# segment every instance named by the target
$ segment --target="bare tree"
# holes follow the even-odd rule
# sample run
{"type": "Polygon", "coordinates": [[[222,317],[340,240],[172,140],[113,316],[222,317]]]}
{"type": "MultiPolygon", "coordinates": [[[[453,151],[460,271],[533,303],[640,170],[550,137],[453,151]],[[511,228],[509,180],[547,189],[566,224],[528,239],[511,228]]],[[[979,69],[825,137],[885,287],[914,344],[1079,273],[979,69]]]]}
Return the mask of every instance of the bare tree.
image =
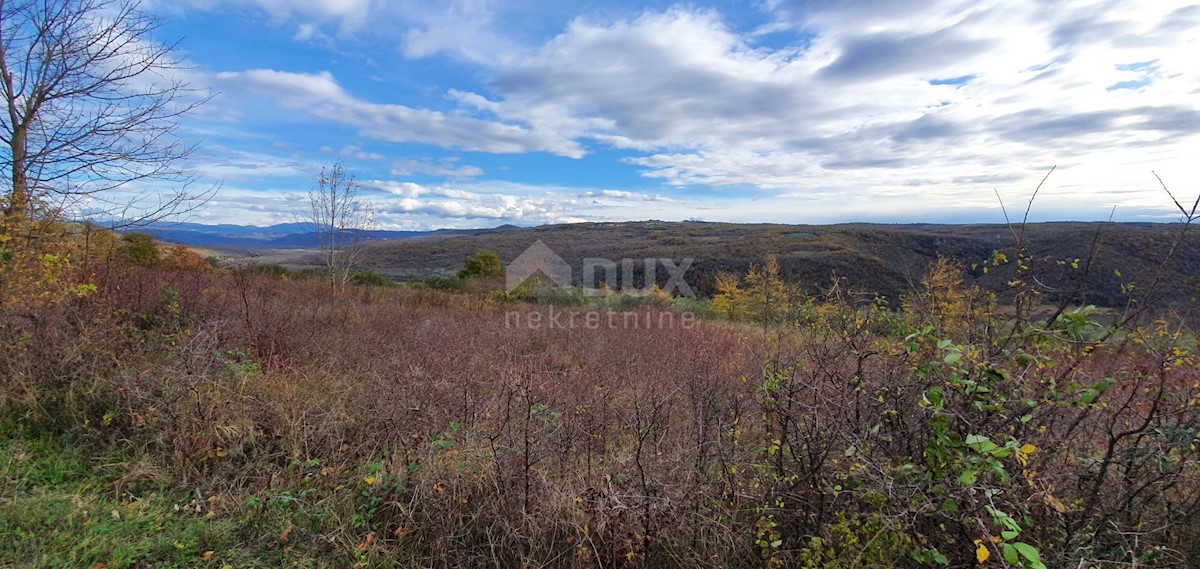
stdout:
{"type": "Polygon", "coordinates": [[[359,197],[359,187],[352,174],[347,173],[343,164],[338,162],[328,169],[323,168],[318,177],[316,186],[309,191],[309,209],[302,214],[306,221],[311,224],[323,262],[330,275],[331,285],[334,289],[347,285],[361,259],[366,239],[365,232],[374,229],[375,224],[373,206],[359,197]]]}
{"type": "Polygon", "coordinates": [[[195,176],[176,165],[194,150],[177,136],[178,118],[206,100],[178,78],[181,63],[174,55],[175,45],[158,43],[152,36],[160,27],[159,21],[141,11],[137,0],[0,0],[0,142],[0,162],[11,182],[3,203],[5,216],[26,216],[38,205],[85,208],[77,214],[153,220],[181,210],[210,194],[193,195],[187,191],[195,176]]]}

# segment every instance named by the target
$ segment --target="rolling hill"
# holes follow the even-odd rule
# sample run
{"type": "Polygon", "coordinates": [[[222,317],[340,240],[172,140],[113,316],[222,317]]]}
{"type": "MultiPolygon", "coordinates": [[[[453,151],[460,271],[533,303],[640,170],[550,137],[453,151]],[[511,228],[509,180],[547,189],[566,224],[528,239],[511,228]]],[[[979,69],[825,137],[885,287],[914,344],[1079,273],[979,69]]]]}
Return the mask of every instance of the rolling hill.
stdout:
{"type": "MultiPolygon", "coordinates": [[[[137,230],[152,234],[156,239],[167,242],[192,246],[222,249],[315,249],[317,242],[311,224],[302,222],[278,224],[269,226],[211,225],[192,223],[159,222],[137,230]]],[[[382,230],[356,231],[363,239],[371,241],[396,240],[427,236],[465,234],[474,234],[479,230],[464,230],[443,229],[428,231],[394,231],[382,230]]]]}
{"type": "MultiPolygon", "coordinates": [[[[685,277],[697,294],[711,294],[718,271],[741,273],[771,253],[777,257],[784,277],[815,292],[829,285],[835,276],[844,278],[849,286],[895,299],[919,283],[928,266],[940,255],[962,261],[973,281],[1002,294],[1012,277],[1012,265],[984,272],[982,266],[999,250],[1014,259],[1015,233],[1005,225],[885,225],[875,224],[797,225],[649,221],[645,222],[567,224],[525,228],[507,227],[473,232],[419,236],[369,245],[364,268],[401,280],[455,272],[465,257],[483,249],[495,252],[506,264],[539,239],[574,267],[576,284],[581,284],[584,258],[624,259],[668,258],[680,262],[687,257],[693,259],[685,277]]],[[[1072,293],[1081,282],[1079,301],[1104,306],[1123,306],[1127,299],[1121,286],[1145,289],[1155,277],[1182,227],[1178,224],[1057,222],[1030,224],[1024,233],[1032,260],[1032,275],[1048,292],[1048,302],[1072,293]],[[1089,270],[1087,261],[1095,241],[1096,256],[1089,270]]],[[[1159,280],[1167,284],[1160,288],[1173,305],[1190,302],[1197,294],[1197,276],[1200,272],[1200,233],[1189,231],[1159,280]]],[[[658,281],[664,281],[667,273],[659,268],[658,281]]]]}

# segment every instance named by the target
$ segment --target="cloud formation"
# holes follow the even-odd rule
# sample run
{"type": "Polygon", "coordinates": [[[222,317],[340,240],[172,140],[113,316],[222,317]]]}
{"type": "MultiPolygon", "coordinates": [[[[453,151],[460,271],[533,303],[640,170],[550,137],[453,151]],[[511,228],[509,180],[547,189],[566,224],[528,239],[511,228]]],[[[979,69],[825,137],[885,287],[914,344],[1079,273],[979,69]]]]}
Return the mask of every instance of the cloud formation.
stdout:
{"type": "MultiPolygon", "coordinates": [[[[394,49],[409,60],[469,66],[478,82],[438,86],[447,107],[436,110],[356,93],[326,68],[291,71],[256,69],[218,73],[213,81],[224,91],[250,94],[318,123],[349,126],[365,139],[392,144],[417,144],[457,152],[500,154],[540,153],[580,160],[582,168],[602,154],[666,189],[697,189],[774,203],[774,210],[738,201],[741,212],[839,212],[857,219],[890,200],[918,200],[914,213],[995,206],[992,188],[1028,191],[1053,163],[1057,193],[1047,204],[1053,211],[1071,211],[1071,204],[1099,197],[1131,211],[1150,211],[1163,203],[1150,169],[1182,182],[1200,174],[1193,157],[1200,129],[1200,6],[1169,0],[1151,3],[928,0],[916,3],[859,0],[801,2],[763,1],[754,26],[718,10],[691,5],[634,11],[615,9],[571,17],[547,35],[524,34],[513,27],[512,14],[535,11],[485,0],[459,0],[436,6],[406,2],[388,6],[368,0],[228,0],[256,6],[281,18],[300,18],[349,26],[367,16],[396,26],[394,49]]],[[[684,200],[619,189],[545,188],[543,195],[404,186],[406,177],[429,176],[486,187],[488,171],[453,157],[396,158],[357,146],[342,155],[385,162],[393,179],[374,182],[376,190],[397,196],[390,211],[446,218],[539,222],[635,213],[614,203],[656,203],[677,215],[704,214],[708,205],[682,206],[684,200]]]]}
{"type": "Polygon", "coordinates": [[[359,29],[368,22],[369,16],[383,3],[378,0],[147,0],[146,6],[162,11],[173,12],[189,10],[219,11],[228,12],[234,10],[256,10],[266,14],[275,24],[294,23],[298,26],[297,39],[308,39],[317,33],[317,26],[328,22],[335,24],[340,30],[347,31],[359,29]]]}
{"type": "Polygon", "coordinates": [[[216,83],[225,89],[241,91],[274,98],[285,108],[304,112],[310,117],[358,128],[363,136],[389,142],[418,142],[446,148],[497,153],[544,151],[571,157],[583,156],[583,152],[578,143],[550,131],[537,131],[521,125],[480,119],[394,104],[367,102],[353,96],[341,87],[330,72],[296,73],[265,69],[256,69],[240,72],[222,72],[215,75],[216,83]]]}
{"type": "Polygon", "coordinates": [[[644,174],[678,184],[747,185],[766,189],[836,184],[846,170],[870,169],[949,181],[966,172],[1000,175],[1043,168],[1045,163],[1101,155],[1096,164],[1142,164],[1146,156],[1129,155],[1130,147],[1167,148],[1195,137],[1198,108],[1179,92],[1197,78],[1198,61],[1183,56],[1198,34],[1179,35],[1180,13],[1164,6],[1132,12],[1119,6],[1053,11],[1038,3],[1007,3],[1002,7],[958,2],[928,2],[922,9],[891,12],[879,3],[839,1],[807,13],[779,12],[779,19],[807,41],[769,49],[730,29],[717,12],[679,8],[606,24],[577,19],[532,57],[499,70],[492,87],[505,96],[491,106],[498,116],[532,125],[547,124],[616,146],[648,151],[630,162],[648,168],[644,174]],[[1125,94],[1107,89],[1132,74],[1141,82],[1125,94]],[[1155,61],[1153,76],[1131,62],[1155,61]],[[1173,26],[1173,35],[1158,31],[1173,26]]]}

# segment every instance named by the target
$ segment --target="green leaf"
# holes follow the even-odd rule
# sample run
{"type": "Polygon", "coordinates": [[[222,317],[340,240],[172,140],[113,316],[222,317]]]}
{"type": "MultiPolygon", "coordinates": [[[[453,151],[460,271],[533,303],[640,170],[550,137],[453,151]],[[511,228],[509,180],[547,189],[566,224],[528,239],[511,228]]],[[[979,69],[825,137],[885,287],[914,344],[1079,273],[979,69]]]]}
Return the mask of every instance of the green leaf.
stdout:
{"type": "Polygon", "coordinates": [[[956,364],[962,361],[962,354],[955,352],[947,354],[944,358],[944,362],[951,365],[956,364]]]}
{"type": "Polygon", "coordinates": [[[1011,530],[1006,530],[1001,532],[1001,537],[1006,540],[1010,540],[1014,539],[1018,536],[1020,532],[1011,530]]]}
{"type": "Polygon", "coordinates": [[[968,435],[965,440],[965,444],[977,452],[985,454],[990,453],[999,447],[985,436],[979,435],[968,435]]]}
{"type": "Polygon", "coordinates": [[[1033,564],[1040,564],[1039,554],[1036,548],[1024,542],[1016,542],[1012,544],[1018,553],[1033,564]]]}
{"type": "Polygon", "coordinates": [[[1017,551],[1011,544],[1006,543],[1002,545],[1002,554],[1005,561],[1011,565],[1019,565],[1019,559],[1017,551]]]}
{"type": "Polygon", "coordinates": [[[980,435],[968,435],[964,442],[968,445],[972,445],[977,444],[982,442],[986,442],[989,440],[986,436],[980,435]]]}
{"type": "Polygon", "coordinates": [[[978,476],[978,471],[974,469],[964,471],[958,478],[959,483],[965,486],[973,485],[976,481],[978,476]]]}
{"type": "Polygon", "coordinates": [[[996,370],[992,369],[987,369],[984,373],[984,377],[989,380],[993,382],[1000,381],[1004,381],[1005,377],[1002,373],[996,370]]]}
{"type": "Polygon", "coordinates": [[[1007,483],[1011,479],[1003,467],[999,462],[994,462],[991,466],[992,471],[1002,480],[1000,481],[1007,483]]]}
{"type": "Polygon", "coordinates": [[[941,388],[936,387],[929,389],[926,393],[926,397],[933,406],[940,408],[943,404],[943,392],[941,388]]]}

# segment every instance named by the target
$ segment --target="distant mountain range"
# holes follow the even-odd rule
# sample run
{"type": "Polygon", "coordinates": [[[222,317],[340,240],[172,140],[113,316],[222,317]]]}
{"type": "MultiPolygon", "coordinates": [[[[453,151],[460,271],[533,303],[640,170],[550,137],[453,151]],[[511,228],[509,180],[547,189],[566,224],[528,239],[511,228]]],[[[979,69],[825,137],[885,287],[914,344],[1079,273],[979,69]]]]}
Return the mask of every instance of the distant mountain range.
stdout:
{"type": "MultiPolygon", "coordinates": [[[[400,280],[422,279],[432,274],[452,274],[460,268],[465,257],[482,250],[494,251],[506,264],[539,239],[574,268],[579,283],[584,259],[692,259],[685,278],[698,295],[712,295],[717,273],[724,271],[740,274],[769,255],[777,256],[784,277],[815,292],[829,286],[832,277],[844,277],[849,285],[896,300],[919,283],[927,268],[940,255],[961,261],[968,270],[967,279],[1004,296],[1010,292],[1011,270],[982,271],[994,251],[1004,251],[1014,260],[1015,234],[1003,225],[873,224],[803,225],[644,221],[566,224],[531,227],[502,226],[488,229],[415,231],[367,231],[362,236],[373,243],[364,251],[363,268],[400,280]]],[[[1112,307],[1123,306],[1128,297],[1123,292],[1134,282],[1140,291],[1158,278],[1164,279],[1160,292],[1168,305],[1179,306],[1196,303],[1200,292],[1200,231],[1190,231],[1178,246],[1171,263],[1163,267],[1162,261],[1182,230],[1179,224],[1054,222],[1030,224],[1024,231],[1033,270],[1029,276],[1048,288],[1047,303],[1076,289],[1084,279],[1077,301],[1112,307]],[[1073,268],[1084,265],[1095,248],[1096,264],[1088,270],[1073,268]]],[[[165,222],[143,229],[161,241],[227,251],[235,258],[239,250],[262,262],[275,262],[297,269],[315,265],[310,250],[316,249],[316,238],[307,223],[285,223],[266,227],[165,222]]]]}
{"type": "MultiPolygon", "coordinates": [[[[248,226],[227,224],[211,225],[188,223],[158,222],[137,230],[151,234],[159,241],[192,246],[222,249],[312,249],[317,247],[317,240],[311,224],[300,222],[279,224],[268,226],[248,226]]],[[[443,229],[428,231],[398,231],[376,230],[354,232],[369,241],[399,240],[419,237],[446,235],[474,235],[480,232],[502,230],[502,228],[479,230],[465,230],[443,229]]]]}

